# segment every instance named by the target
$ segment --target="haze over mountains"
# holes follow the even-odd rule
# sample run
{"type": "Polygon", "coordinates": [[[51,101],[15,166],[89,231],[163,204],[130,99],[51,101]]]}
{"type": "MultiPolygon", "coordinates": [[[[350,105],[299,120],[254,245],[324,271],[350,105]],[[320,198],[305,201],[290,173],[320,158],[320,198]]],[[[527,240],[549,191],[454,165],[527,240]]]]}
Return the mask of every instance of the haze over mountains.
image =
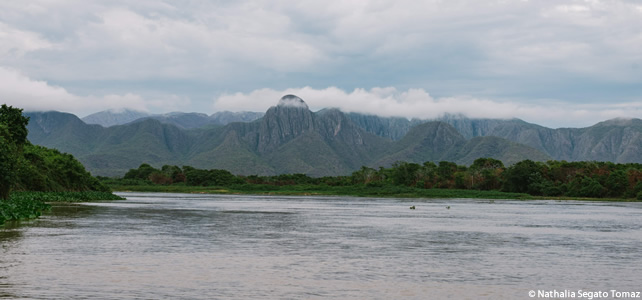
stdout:
{"type": "Polygon", "coordinates": [[[176,113],[161,115],[141,115],[131,111],[98,113],[81,119],[71,114],[56,112],[37,112],[25,113],[31,118],[28,137],[32,143],[55,148],[73,154],[95,175],[121,176],[129,169],[146,162],[156,166],[166,164],[225,169],[237,174],[271,175],[285,173],[303,173],[313,176],[340,175],[348,174],[364,165],[373,167],[388,166],[397,161],[418,162],[447,160],[462,164],[471,164],[478,157],[493,157],[509,164],[526,159],[543,161],[551,159],[573,161],[589,160],[642,163],[642,119],[615,119],[584,128],[551,129],[519,120],[471,119],[457,115],[447,115],[437,120],[410,120],[403,118],[390,118],[342,112],[334,108],[312,112],[301,98],[288,94],[265,113],[238,113],[222,112],[210,116],[196,113],[176,113]]]}
{"type": "Polygon", "coordinates": [[[150,114],[138,111],[123,109],[125,110],[109,110],[103,111],[89,115],[80,120],[88,124],[96,124],[104,127],[108,127],[116,125],[123,125],[135,121],[143,119],[155,119],[168,124],[172,124],[185,129],[191,129],[214,125],[225,125],[232,122],[251,122],[263,116],[263,113],[253,112],[233,112],[227,111],[217,112],[209,116],[202,113],[193,113],[175,112],[164,114],[150,114]]]}

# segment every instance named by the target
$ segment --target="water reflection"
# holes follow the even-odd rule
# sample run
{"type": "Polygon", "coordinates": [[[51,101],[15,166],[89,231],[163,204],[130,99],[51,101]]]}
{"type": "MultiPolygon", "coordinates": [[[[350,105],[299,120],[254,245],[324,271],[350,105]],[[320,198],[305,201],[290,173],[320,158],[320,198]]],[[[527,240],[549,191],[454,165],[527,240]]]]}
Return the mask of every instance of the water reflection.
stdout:
{"type": "Polygon", "coordinates": [[[346,299],[391,298],[522,299],[533,289],[637,289],[642,275],[637,267],[642,263],[638,250],[642,246],[641,207],[639,203],[618,204],[541,201],[537,202],[509,201],[449,200],[411,201],[417,210],[408,210],[410,200],[347,198],[172,195],[161,194],[127,194],[129,200],[57,207],[47,216],[19,227],[0,230],[0,240],[3,245],[0,273],[0,295],[12,298],[183,298],[198,299],[223,298],[236,299],[259,298],[333,298],[346,299]]]}

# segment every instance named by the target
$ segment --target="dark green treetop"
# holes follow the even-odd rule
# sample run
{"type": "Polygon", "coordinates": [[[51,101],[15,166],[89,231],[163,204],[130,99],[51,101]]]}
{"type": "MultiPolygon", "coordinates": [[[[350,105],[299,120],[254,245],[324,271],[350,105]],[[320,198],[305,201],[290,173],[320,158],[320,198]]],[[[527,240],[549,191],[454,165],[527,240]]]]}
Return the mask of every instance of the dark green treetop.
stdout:
{"type": "Polygon", "coordinates": [[[27,126],[29,118],[22,115],[23,110],[18,108],[14,108],[3,103],[0,108],[0,123],[6,126],[8,130],[8,136],[5,136],[19,147],[23,145],[27,142],[27,137],[28,133],[27,126]]]}
{"type": "Polygon", "coordinates": [[[15,108],[3,104],[0,108],[0,199],[7,199],[9,195],[10,191],[16,180],[16,174],[17,162],[20,156],[20,152],[24,144],[27,143],[27,136],[28,132],[26,127],[30,118],[22,116],[22,109],[15,108]]]}

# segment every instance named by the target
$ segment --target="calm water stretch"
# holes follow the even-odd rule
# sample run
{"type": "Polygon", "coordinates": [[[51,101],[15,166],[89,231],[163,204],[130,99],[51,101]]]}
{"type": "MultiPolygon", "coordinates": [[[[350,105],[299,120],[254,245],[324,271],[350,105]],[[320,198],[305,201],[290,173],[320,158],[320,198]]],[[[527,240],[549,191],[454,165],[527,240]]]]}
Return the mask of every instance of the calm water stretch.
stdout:
{"type": "Polygon", "coordinates": [[[611,300],[611,291],[642,292],[642,203],[612,203],[590,202],[455,200],[383,199],[319,197],[291,197],[123,193],[129,200],[56,206],[53,211],[39,219],[0,229],[0,298],[59,299],[448,299],[531,299],[528,292],[605,292],[611,300]]]}

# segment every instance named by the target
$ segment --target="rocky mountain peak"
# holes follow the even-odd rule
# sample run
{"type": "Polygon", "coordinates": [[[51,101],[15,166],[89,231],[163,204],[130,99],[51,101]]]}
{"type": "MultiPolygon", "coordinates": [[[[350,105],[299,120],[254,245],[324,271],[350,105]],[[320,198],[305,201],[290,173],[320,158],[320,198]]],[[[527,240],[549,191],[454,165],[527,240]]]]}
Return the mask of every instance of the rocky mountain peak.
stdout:
{"type": "Polygon", "coordinates": [[[278,105],[269,108],[260,122],[259,137],[259,141],[257,151],[261,153],[270,152],[274,150],[283,144],[307,132],[314,131],[315,125],[315,117],[303,100],[295,95],[286,95],[280,99],[278,105]]]}
{"type": "Polygon", "coordinates": [[[288,95],[283,96],[279,101],[277,106],[280,107],[290,107],[308,109],[308,107],[306,103],[299,97],[295,95],[288,94],[288,95]]]}

